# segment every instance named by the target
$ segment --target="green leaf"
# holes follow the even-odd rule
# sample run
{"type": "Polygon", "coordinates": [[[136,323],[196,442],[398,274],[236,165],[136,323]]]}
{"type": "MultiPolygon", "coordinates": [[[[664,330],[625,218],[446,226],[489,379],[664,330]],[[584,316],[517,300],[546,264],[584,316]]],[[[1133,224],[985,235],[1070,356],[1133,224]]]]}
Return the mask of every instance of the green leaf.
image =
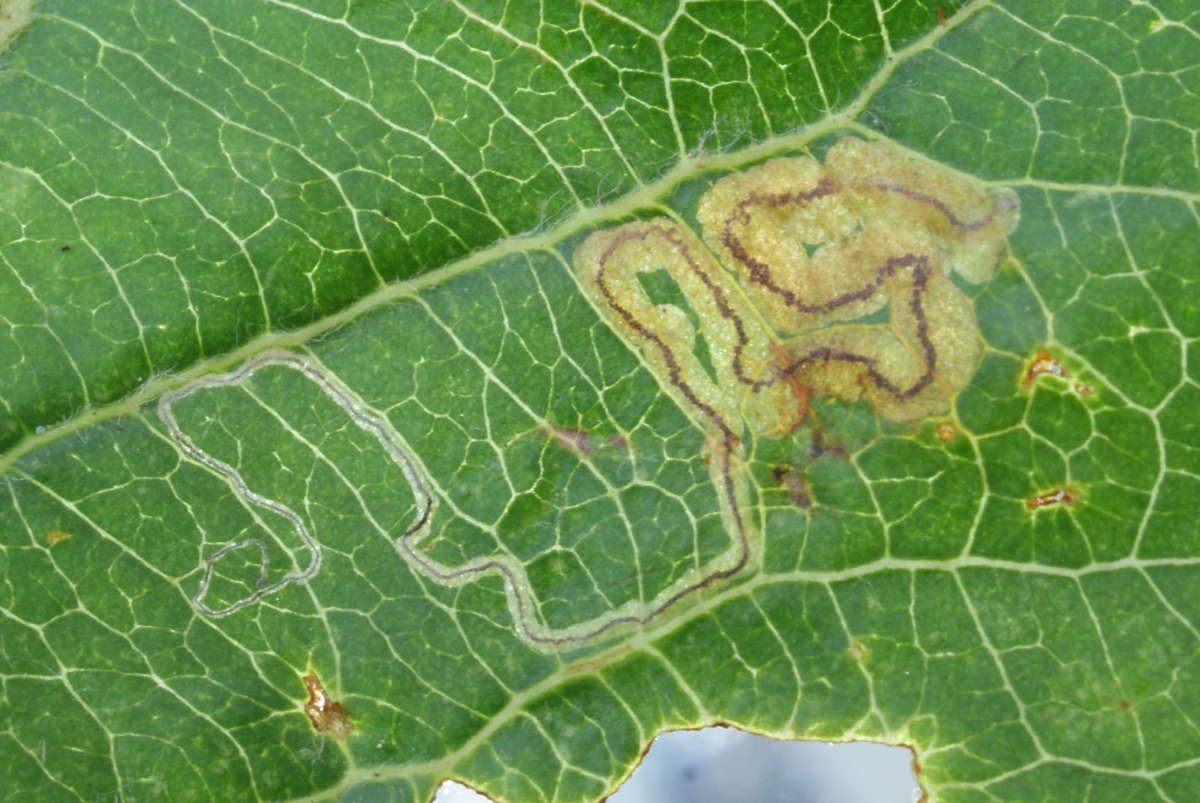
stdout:
{"type": "Polygon", "coordinates": [[[937,800],[1192,799],[1200,750],[1200,523],[1200,266],[1200,16],[1191,0],[836,3],[453,2],[46,0],[0,0],[0,622],[0,754],[6,799],[426,800],[447,776],[509,801],[599,799],[623,780],[656,732],[722,721],[779,738],[867,739],[912,745],[925,789],[937,800]],[[849,218],[762,213],[751,248],[821,264],[825,221],[870,259],[839,261],[840,273],[893,294],[892,304],[828,302],[824,322],[780,323],[714,226],[716,187],[747,186],[762,207],[781,156],[840,177],[825,193],[849,218]],[[638,273],[619,300],[645,299],[641,334],[599,290],[601,264],[638,273]],[[885,393],[885,379],[924,361],[931,379],[911,393],[885,393]],[[830,166],[865,141],[880,149],[861,175],[830,166]],[[986,205],[987,217],[958,217],[944,190],[986,205]],[[869,273],[899,243],[916,250],[909,261],[869,273]],[[697,282],[703,273],[731,300],[726,316],[697,282]],[[762,395],[740,387],[736,365],[764,379],[762,395]]]}

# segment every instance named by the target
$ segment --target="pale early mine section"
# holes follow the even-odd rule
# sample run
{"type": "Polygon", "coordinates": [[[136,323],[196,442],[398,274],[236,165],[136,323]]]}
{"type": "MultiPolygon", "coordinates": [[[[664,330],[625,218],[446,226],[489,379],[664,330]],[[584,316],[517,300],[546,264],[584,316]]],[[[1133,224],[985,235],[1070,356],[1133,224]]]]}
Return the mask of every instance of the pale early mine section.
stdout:
{"type": "Polygon", "coordinates": [[[867,400],[883,419],[907,423],[947,412],[978,366],[983,347],[971,301],[950,279],[951,272],[976,285],[990,278],[1019,216],[1015,193],[989,193],[979,182],[884,144],[845,137],[830,148],[823,163],[808,157],[777,158],[719,179],[703,194],[697,210],[700,238],[669,218],[633,222],[593,233],[575,250],[574,269],[581,286],[605,321],[640,354],[663,388],[705,432],[712,478],[743,565],[758,551],[747,514],[740,441],[746,434],[782,437],[804,423],[812,399],[867,400]],[[685,296],[699,327],[677,305],[653,303],[638,276],[666,270],[685,296]],[[708,371],[697,356],[696,338],[704,338],[711,363],[708,371]]]}

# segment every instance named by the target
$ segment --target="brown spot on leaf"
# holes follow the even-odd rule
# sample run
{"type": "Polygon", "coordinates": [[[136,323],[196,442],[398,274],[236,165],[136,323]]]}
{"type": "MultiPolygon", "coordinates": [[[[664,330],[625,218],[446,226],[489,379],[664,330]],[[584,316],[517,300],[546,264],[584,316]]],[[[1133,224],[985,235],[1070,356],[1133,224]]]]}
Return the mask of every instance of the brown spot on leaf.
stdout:
{"type": "Polygon", "coordinates": [[[775,482],[787,492],[792,503],[803,510],[807,510],[813,505],[803,474],[791,465],[782,464],[774,466],[772,473],[775,482]]]}
{"type": "Polygon", "coordinates": [[[594,450],[589,434],[585,431],[580,429],[556,427],[549,427],[548,433],[559,445],[579,455],[588,455],[594,450]]]}
{"type": "Polygon", "coordinates": [[[958,432],[957,427],[952,423],[948,421],[937,422],[934,429],[936,437],[943,442],[950,442],[957,436],[958,432]]]}
{"type": "Polygon", "coordinates": [[[1077,381],[1073,386],[1075,393],[1082,398],[1089,398],[1095,395],[1096,391],[1092,385],[1082,381],[1077,381]]]}
{"type": "Polygon", "coordinates": [[[1069,372],[1059,359],[1047,351],[1042,350],[1037,353],[1025,372],[1022,382],[1023,386],[1028,387],[1032,385],[1040,375],[1047,374],[1064,378],[1069,376],[1069,372]]]}
{"type": "Polygon", "coordinates": [[[819,427],[813,430],[812,438],[808,450],[808,455],[813,461],[827,454],[845,459],[849,459],[849,453],[844,449],[836,445],[831,444],[826,441],[823,431],[819,427]]]}
{"type": "Polygon", "coordinates": [[[1080,491],[1071,487],[1064,487],[1032,497],[1026,501],[1027,508],[1032,511],[1044,507],[1062,504],[1073,507],[1079,504],[1081,497],[1080,491]]]}
{"type": "Polygon", "coordinates": [[[347,711],[341,703],[331,699],[315,673],[310,673],[302,679],[309,694],[309,698],[305,705],[304,709],[314,729],[320,733],[327,733],[334,738],[342,740],[352,731],[354,726],[349,720],[347,711]]]}
{"type": "Polygon", "coordinates": [[[49,547],[51,547],[63,541],[72,537],[71,534],[61,530],[56,529],[48,532],[45,537],[46,542],[49,547]]]}
{"type": "Polygon", "coordinates": [[[849,645],[848,652],[852,660],[859,662],[864,661],[868,653],[867,648],[861,642],[855,641],[849,645]]]}

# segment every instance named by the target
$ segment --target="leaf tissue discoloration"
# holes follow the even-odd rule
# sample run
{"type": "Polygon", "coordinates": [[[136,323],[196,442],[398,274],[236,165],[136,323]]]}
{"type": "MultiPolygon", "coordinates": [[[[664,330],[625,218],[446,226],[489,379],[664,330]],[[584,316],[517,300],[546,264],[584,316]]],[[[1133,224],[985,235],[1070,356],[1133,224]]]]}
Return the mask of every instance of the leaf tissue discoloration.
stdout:
{"type": "Polygon", "coordinates": [[[20,800],[428,800],[450,775],[498,800],[579,803],[609,796],[657,733],[721,722],[773,737],[912,744],[923,787],[930,798],[1051,799],[1193,800],[1200,783],[1197,677],[1200,465],[1197,264],[1200,242],[1195,3],[987,0],[936,7],[917,3],[455,3],[250,0],[246,3],[0,0],[35,15],[0,56],[0,766],[20,800]]]}
{"type": "Polygon", "coordinates": [[[59,529],[50,530],[46,535],[45,539],[47,546],[52,547],[72,537],[70,533],[59,529]]]}
{"type": "Polygon", "coordinates": [[[305,711],[315,731],[324,733],[338,740],[344,740],[354,729],[345,707],[339,702],[332,699],[315,673],[310,673],[302,679],[309,694],[305,707],[305,711]]]}
{"type": "Polygon", "coordinates": [[[4,51],[10,43],[30,22],[32,15],[33,0],[0,0],[0,52],[4,51]]]}
{"type": "Polygon", "coordinates": [[[576,253],[576,272],[603,317],[637,347],[669,393],[717,436],[739,418],[755,433],[778,435],[792,431],[806,413],[809,398],[867,399],[882,418],[908,422],[944,412],[975,371],[983,349],[970,300],[948,277],[953,271],[972,284],[988,280],[1019,214],[1015,194],[989,193],[978,183],[884,145],[846,137],[831,148],[823,164],[806,157],[777,158],[719,180],[701,197],[698,214],[706,249],[676,223],[663,219],[628,224],[593,234],[576,253]],[[635,278],[639,272],[669,270],[701,321],[698,331],[674,305],[652,303],[635,278]],[[694,339],[704,338],[717,365],[715,379],[706,375],[691,354],[694,339]],[[886,311],[886,323],[872,320],[886,311]]]}
{"type": "MultiPolygon", "coordinates": [[[[970,299],[948,277],[953,271],[972,284],[989,279],[1019,214],[1014,193],[989,193],[978,183],[933,164],[915,160],[896,148],[846,137],[830,149],[823,164],[809,157],[778,158],[719,179],[701,197],[697,214],[701,238],[667,217],[634,222],[593,233],[574,252],[575,277],[603,319],[636,349],[661,386],[705,434],[710,479],[721,502],[723,522],[735,545],[721,560],[701,569],[701,577],[640,617],[643,622],[688,592],[753,565],[761,551],[759,534],[749,514],[742,440],[747,434],[780,437],[792,434],[808,415],[810,400],[822,397],[869,402],[881,418],[906,423],[946,412],[977,369],[983,347],[970,299]],[[641,277],[664,270],[671,275],[691,310],[653,300],[641,277]]],[[[797,507],[808,508],[810,495],[799,476],[784,484],[797,507]]]]}

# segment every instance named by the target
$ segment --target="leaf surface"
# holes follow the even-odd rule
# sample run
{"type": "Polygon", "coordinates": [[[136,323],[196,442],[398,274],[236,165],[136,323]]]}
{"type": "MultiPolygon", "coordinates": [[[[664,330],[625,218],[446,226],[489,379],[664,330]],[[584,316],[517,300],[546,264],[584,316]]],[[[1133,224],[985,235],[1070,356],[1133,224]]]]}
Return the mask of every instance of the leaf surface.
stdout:
{"type": "MultiPolygon", "coordinates": [[[[966,3],[577,3],[270,1],[243,3],[42,0],[25,27],[26,2],[1,1],[0,104],[0,596],[0,758],[12,799],[425,800],[450,776],[506,801],[597,800],[623,780],[656,732],[722,721],[780,738],[868,739],[912,745],[925,789],[937,800],[1190,799],[1200,752],[1198,652],[1200,269],[1200,14],[1188,0],[966,3]],[[635,252],[637,283],[682,375],[590,287],[586,246],[664,219],[695,253],[725,260],[703,210],[714,183],[777,155],[828,162],[847,136],[964,182],[1019,218],[990,277],[965,275],[966,258],[935,237],[939,299],[962,299],[981,347],[963,387],[934,371],[945,409],[880,406],[860,339],[774,384],[791,417],[770,417],[731,392],[734,362],[710,327],[713,314],[662,257],[635,252]]],[[[942,306],[899,294],[847,324],[912,344],[940,326],[942,306]]],[[[880,224],[900,202],[945,228],[953,210],[907,186],[875,180],[856,225],[908,238],[909,224],[880,224]]],[[[772,320],[723,262],[711,274],[756,327],[772,320]]],[[[769,353],[796,356],[823,328],[762,340],[769,353]]],[[[913,261],[879,276],[878,286],[918,294],[913,261]]]]}

